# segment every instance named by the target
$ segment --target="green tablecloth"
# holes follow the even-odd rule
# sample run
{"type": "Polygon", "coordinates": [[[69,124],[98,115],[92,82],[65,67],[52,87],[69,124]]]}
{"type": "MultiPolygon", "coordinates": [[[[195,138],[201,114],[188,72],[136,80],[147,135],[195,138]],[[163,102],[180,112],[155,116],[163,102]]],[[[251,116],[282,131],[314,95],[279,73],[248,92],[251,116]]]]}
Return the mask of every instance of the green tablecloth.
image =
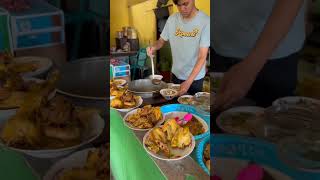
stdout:
{"type": "Polygon", "coordinates": [[[124,125],[122,118],[118,112],[111,109],[110,112],[110,163],[112,172],[115,179],[120,180],[139,180],[143,179],[162,180],[166,179],[165,177],[155,163],[151,158],[146,152],[140,142],[132,131],[124,125]]]}
{"type": "Polygon", "coordinates": [[[0,179],[3,180],[37,180],[38,178],[33,174],[32,170],[26,163],[22,155],[19,154],[12,151],[1,149],[1,146],[0,149],[0,179]]]}

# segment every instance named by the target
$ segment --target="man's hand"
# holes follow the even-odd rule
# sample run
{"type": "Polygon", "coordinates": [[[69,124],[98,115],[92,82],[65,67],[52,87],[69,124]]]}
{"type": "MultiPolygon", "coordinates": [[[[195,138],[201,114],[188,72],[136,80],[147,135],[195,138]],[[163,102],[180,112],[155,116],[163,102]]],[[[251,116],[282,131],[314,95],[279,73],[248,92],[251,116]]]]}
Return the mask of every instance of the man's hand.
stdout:
{"type": "Polygon", "coordinates": [[[192,83],[192,81],[188,80],[187,80],[183,82],[180,86],[179,96],[186,94],[190,87],[192,83]]]}
{"type": "Polygon", "coordinates": [[[220,87],[218,91],[216,100],[214,104],[214,109],[217,110],[223,110],[229,107],[235,102],[246,96],[246,95],[254,82],[256,78],[260,68],[255,67],[254,64],[248,62],[244,60],[244,61],[241,62],[235,65],[227,72],[225,74],[220,87]]]}
{"type": "Polygon", "coordinates": [[[214,109],[224,109],[228,107],[233,103],[241,98],[245,96],[251,87],[256,77],[259,72],[263,67],[266,62],[270,57],[281,41],[288,33],[299,11],[303,5],[304,0],[279,0],[275,2],[272,12],[267,21],[264,28],[251,51],[248,55],[243,61],[238,64],[233,66],[225,75],[218,93],[216,101],[214,105],[214,109]]]}
{"type": "Polygon", "coordinates": [[[150,46],[146,48],[147,54],[149,57],[153,57],[154,56],[153,53],[155,52],[155,48],[152,46],[150,46]]]}

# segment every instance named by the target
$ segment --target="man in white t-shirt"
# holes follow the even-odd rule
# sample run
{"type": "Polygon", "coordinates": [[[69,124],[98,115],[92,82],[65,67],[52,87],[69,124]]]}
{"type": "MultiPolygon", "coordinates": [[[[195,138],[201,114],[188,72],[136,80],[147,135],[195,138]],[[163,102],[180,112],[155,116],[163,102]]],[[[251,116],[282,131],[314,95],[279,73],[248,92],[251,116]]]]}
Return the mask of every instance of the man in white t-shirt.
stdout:
{"type": "Polygon", "coordinates": [[[213,28],[212,40],[213,48],[212,61],[213,71],[226,72],[221,84],[215,103],[215,108],[225,109],[233,103],[246,96],[257,102],[257,105],[265,107],[271,105],[272,101],[280,97],[293,95],[297,84],[297,71],[298,53],[302,48],[305,38],[305,7],[304,0],[221,0],[212,1],[212,16],[211,20],[213,28]]]}
{"type": "Polygon", "coordinates": [[[188,93],[193,94],[202,90],[203,81],[205,74],[205,66],[208,49],[210,45],[210,17],[195,7],[195,0],[173,0],[179,11],[180,12],[174,14],[169,17],[158,41],[155,42],[153,46],[147,48],[147,52],[149,56],[153,56],[153,53],[157,50],[159,50],[168,40],[170,43],[173,61],[172,70],[172,79],[173,83],[181,84],[180,94],[188,93]]]}

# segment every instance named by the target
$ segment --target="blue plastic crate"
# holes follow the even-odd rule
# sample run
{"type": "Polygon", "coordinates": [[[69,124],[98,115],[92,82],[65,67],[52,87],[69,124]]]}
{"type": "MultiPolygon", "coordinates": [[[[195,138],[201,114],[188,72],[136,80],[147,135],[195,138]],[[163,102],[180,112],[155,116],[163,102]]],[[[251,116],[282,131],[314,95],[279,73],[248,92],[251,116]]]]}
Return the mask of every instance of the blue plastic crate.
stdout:
{"type": "Polygon", "coordinates": [[[8,51],[12,51],[12,40],[10,28],[9,23],[9,14],[5,10],[0,8],[0,52],[2,52],[6,50],[8,51]]]}
{"type": "Polygon", "coordinates": [[[37,47],[43,47],[58,44],[64,43],[64,16],[62,11],[44,1],[38,0],[34,0],[30,4],[31,8],[25,11],[19,12],[10,12],[11,25],[13,45],[14,49],[23,49],[37,47]],[[58,33],[59,38],[55,37],[58,33]]]}

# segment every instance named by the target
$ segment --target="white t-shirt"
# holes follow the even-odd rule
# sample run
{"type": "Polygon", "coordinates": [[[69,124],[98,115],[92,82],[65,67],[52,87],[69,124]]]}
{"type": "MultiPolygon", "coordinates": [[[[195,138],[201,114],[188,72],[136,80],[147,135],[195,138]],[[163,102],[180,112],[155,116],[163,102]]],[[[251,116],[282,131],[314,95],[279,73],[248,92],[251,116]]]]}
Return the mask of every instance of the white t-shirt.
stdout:
{"type": "MultiPolygon", "coordinates": [[[[170,42],[171,49],[173,61],[172,68],[172,72],[178,79],[185,80],[189,77],[194,67],[197,62],[199,50],[200,47],[210,47],[210,17],[201,11],[198,11],[196,15],[192,20],[188,21],[183,21],[182,17],[180,13],[176,13],[170,16],[167,21],[165,26],[161,34],[161,38],[165,40],[170,42]]],[[[205,75],[205,66],[204,66],[194,80],[202,79],[205,75]]]]}
{"type": "MultiPolygon", "coordinates": [[[[266,22],[272,11],[274,3],[278,0],[214,0],[211,4],[213,14],[211,19],[213,28],[212,41],[214,50],[220,55],[229,57],[242,58],[246,57],[253,47],[263,29],[266,22]]],[[[273,53],[270,59],[285,57],[298,51],[302,48],[305,38],[305,9],[306,3],[301,9],[293,24],[291,29],[287,35],[273,53]]]]}

